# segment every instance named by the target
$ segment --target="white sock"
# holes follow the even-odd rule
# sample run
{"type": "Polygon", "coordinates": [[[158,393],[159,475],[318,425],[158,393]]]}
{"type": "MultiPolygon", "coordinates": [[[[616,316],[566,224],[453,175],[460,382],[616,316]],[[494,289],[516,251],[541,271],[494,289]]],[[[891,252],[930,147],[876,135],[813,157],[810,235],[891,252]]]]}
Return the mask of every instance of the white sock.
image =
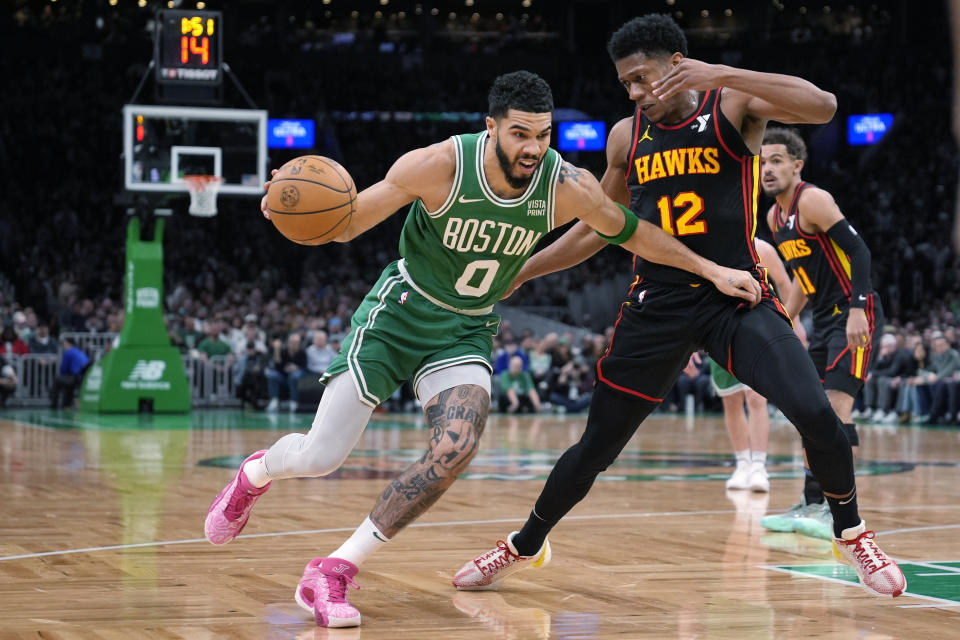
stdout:
{"type": "Polygon", "coordinates": [[[389,541],[368,516],[350,537],[334,552],[328,556],[346,560],[358,566],[389,541]]]}
{"type": "Polygon", "coordinates": [[[751,452],[749,448],[744,450],[734,452],[737,465],[749,463],[751,456],[751,452]]]}
{"type": "Polygon", "coordinates": [[[245,463],[242,470],[250,483],[257,488],[261,488],[270,482],[271,478],[267,472],[263,456],[245,463]]]}
{"type": "Polygon", "coordinates": [[[767,456],[767,452],[758,451],[754,451],[751,455],[751,461],[755,464],[757,464],[761,466],[765,466],[767,456]]]}

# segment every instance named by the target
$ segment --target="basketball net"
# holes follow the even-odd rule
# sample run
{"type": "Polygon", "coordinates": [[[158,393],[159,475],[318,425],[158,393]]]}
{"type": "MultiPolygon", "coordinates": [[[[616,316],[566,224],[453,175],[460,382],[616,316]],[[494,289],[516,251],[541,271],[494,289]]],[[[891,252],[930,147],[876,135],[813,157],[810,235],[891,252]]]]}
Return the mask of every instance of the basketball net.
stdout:
{"type": "Polygon", "coordinates": [[[185,175],[183,179],[187,186],[191,200],[188,213],[195,216],[204,217],[211,217],[217,215],[216,200],[217,194],[223,181],[223,177],[210,175],[185,175]]]}

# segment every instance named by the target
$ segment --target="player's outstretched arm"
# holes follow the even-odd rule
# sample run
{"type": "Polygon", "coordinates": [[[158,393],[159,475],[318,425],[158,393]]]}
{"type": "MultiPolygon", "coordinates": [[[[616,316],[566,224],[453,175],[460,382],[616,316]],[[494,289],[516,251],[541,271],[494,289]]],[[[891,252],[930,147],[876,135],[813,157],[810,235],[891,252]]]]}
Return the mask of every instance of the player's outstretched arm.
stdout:
{"type": "MultiPolygon", "coordinates": [[[[588,225],[582,222],[578,222],[555,242],[536,254],[524,264],[504,297],[508,297],[520,286],[527,281],[574,266],[586,260],[608,245],[603,239],[599,238],[588,225]]],[[[613,126],[607,140],[607,167],[600,181],[601,188],[610,198],[623,204],[628,204],[630,196],[625,183],[626,159],[630,141],[632,116],[621,120],[613,126]]],[[[580,170],[565,162],[557,179],[561,185],[568,180],[580,180],[580,170]]],[[[566,224],[569,220],[565,218],[561,224],[566,224]]]]}
{"type": "Polygon", "coordinates": [[[681,269],[698,275],[712,282],[724,294],[745,299],[754,304],[761,299],[761,290],[758,282],[750,273],[723,267],[694,253],[674,238],[650,223],[640,220],[630,211],[607,196],[594,176],[586,171],[565,163],[568,176],[557,188],[555,218],[558,224],[563,224],[573,216],[578,217],[610,243],[618,244],[647,260],[681,269]]]}
{"type": "MultiPolygon", "coordinates": [[[[837,102],[834,94],[820,89],[812,83],[801,78],[787,75],[752,71],[723,65],[716,65],[681,56],[669,73],[659,80],[652,83],[655,95],[661,99],[666,99],[680,91],[689,90],[703,91],[723,87],[739,92],[742,96],[724,94],[724,100],[740,98],[742,110],[736,107],[732,110],[762,120],[774,120],[784,123],[824,123],[831,120],[836,110],[837,102]]],[[[724,113],[730,116],[731,112],[724,106],[724,113]]]]}
{"type": "Polygon", "coordinates": [[[504,298],[509,297],[518,288],[527,281],[569,268],[586,260],[608,245],[606,241],[596,235],[591,227],[579,222],[573,226],[562,236],[542,250],[534,254],[523,266],[514,279],[504,298]]]}
{"type": "Polygon", "coordinates": [[[433,145],[408,152],[399,158],[388,171],[384,179],[360,192],[357,199],[357,208],[348,227],[334,241],[343,243],[349,241],[375,226],[418,198],[422,198],[428,209],[432,210],[442,204],[451,187],[456,165],[453,143],[448,140],[433,145]]]}

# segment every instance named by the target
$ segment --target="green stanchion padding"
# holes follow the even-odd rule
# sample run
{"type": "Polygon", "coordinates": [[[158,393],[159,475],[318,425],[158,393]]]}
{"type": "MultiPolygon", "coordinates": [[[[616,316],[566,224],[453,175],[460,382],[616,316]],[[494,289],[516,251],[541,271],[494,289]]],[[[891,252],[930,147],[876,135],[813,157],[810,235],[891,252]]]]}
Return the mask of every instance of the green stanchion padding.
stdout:
{"type": "Polygon", "coordinates": [[[137,412],[145,399],[151,401],[154,412],[185,412],[191,410],[190,391],[179,350],[171,345],[163,321],[163,262],[162,241],[164,220],[156,220],[154,238],[150,241],[141,240],[140,220],[135,217],[130,220],[127,231],[124,295],[125,318],[118,345],[91,366],[86,375],[80,392],[80,409],[101,412],[137,412]]]}

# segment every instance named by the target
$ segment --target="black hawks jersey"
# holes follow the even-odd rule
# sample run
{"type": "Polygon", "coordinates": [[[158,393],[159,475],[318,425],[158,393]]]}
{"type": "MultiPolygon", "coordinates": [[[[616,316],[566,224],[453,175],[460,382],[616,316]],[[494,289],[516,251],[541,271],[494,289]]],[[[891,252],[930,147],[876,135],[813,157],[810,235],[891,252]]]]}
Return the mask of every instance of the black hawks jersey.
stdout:
{"type": "MultiPolygon", "coordinates": [[[[725,117],[720,108],[722,87],[702,93],[697,110],[681,124],[669,125],[649,121],[638,107],[634,117],[634,134],[629,156],[626,180],[631,199],[630,207],[639,217],[660,227],[698,254],[726,267],[747,270],[753,269],[759,261],[754,244],[757,216],[760,158],[748,150],[739,132],[725,117]]],[[[641,278],[672,284],[702,283],[703,279],[688,272],[645,260],[637,256],[634,260],[635,274],[641,278]]]]}
{"type": "Polygon", "coordinates": [[[849,258],[837,244],[824,233],[808,234],[801,230],[798,223],[800,194],[812,184],[801,181],[796,190],[789,209],[785,214],[777,202],[774,208],[772,231],[775,245],[787,266],[797,280],[804,294],[809,298],[815,323],[845,312],[849,305],[852,289],[850,276],[851,270],[849,258]]]}

